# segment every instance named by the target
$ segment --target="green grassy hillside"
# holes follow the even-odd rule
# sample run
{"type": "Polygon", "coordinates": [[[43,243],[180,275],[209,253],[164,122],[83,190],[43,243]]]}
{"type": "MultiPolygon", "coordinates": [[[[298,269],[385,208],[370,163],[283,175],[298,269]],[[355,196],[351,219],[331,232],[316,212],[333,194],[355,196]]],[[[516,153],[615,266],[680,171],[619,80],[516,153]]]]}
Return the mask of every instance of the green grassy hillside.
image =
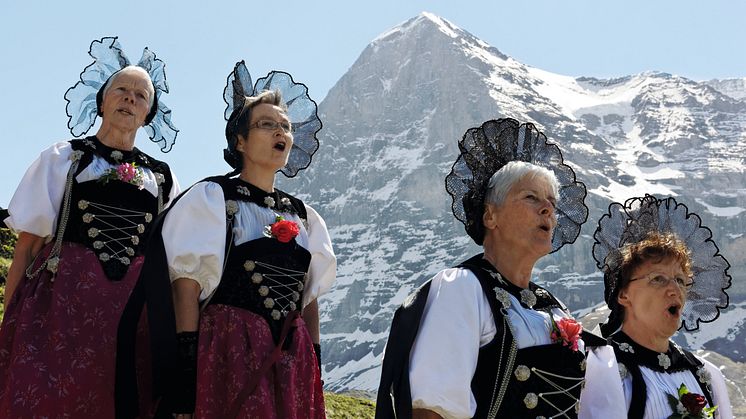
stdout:
{"type": "Polygon", "coordinates": [[[331,393],[324,394],[327,419],[361,419],[374,418],[375,410],[375,404],[371,401],[367,399],[331,393]]]}

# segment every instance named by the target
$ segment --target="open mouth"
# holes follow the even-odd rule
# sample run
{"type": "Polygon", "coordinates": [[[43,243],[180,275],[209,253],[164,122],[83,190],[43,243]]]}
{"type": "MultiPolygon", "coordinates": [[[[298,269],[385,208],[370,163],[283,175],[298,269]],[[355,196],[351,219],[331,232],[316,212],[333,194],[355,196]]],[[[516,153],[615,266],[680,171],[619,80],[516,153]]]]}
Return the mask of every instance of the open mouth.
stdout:
{"type": "Polygon", "coordinates": [[[551,230],[550,226],[546,224],[543,224],[539,226],[540,229],[546,232],[551,232],[551,230]]]}
{"type": "Polygon", "coordinates": [[[118,109],[117,108],[117,112],[123,113],[123,114],[132,116],[134,114],[130,111],[126,109],[122,108],[118,109]]]}
{"type": "Polygon", "coordinates": [[[671,304],[667,309],[667,310],[670,314],[674,316],[678,316],[679,315],[681,310],[681,306],[678,304],[671,304]]]}
{"type": "Polygon", "coordinates": [[[284,151],[286,148],[286,143],[283,141],[278,141],[278,142],[274,144],[273,148],[279,151],[284,151]]]}

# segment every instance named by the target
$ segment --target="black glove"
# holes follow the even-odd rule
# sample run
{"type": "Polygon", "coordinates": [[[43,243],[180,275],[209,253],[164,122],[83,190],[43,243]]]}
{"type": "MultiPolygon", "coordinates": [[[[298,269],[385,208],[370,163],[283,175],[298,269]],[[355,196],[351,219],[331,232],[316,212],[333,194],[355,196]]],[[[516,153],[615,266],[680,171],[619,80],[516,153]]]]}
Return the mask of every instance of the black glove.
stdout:
{"type": "Polygon", "coordinates": [[[181,332],[176,334],[177,338],[179,354],[180,379],[177,384],[176,397],[172,407],[173,413],[179,413],[190,414],[194,412],[196,401],[197,356],[198,350],[198,332],[181,332]]]}

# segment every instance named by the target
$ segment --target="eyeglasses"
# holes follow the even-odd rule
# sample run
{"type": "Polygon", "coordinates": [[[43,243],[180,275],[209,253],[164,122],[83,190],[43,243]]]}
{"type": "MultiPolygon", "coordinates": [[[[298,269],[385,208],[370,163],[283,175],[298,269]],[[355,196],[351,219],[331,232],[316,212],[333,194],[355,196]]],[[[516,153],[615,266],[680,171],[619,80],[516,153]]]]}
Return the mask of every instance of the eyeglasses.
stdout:
{"type": "Polygon", "coordinates": [[[686,292],[689,292],[695,283],[689,278],[682,276],[670,277],[657,273],[652,273],[641,277],[631,278],[630,282],[641,279],[647,278],[650,285],[655,288],[659,289],[666,288],[669,284],[673,282],[681,289],[686,292]]]}
{"type": "Polygon", "coordinates": [[[250,125],[249,124],[249,128],[255,128],[274,131],[278,129],[282,129],[285,134],[289,134],[293,133],[293,128],[289,122],[281,121],[283,122],[277,122],[273,120],[265,119],[261,119],[256,122],[250,125]]]}

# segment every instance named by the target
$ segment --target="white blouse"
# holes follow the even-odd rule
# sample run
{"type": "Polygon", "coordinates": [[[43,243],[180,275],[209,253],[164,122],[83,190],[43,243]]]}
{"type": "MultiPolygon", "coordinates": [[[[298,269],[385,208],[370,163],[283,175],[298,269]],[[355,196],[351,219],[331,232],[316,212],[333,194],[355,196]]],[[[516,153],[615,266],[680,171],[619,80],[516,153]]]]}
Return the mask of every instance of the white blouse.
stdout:
{"type": "MultiPolygon", "coordinates": [[[[602,417],[606,419],[625,419],[631,402],[632,378],[628,375],[622,380],[613,350],[609,345],[589,352],[586,362],[586,385],[581,397],[579,419],[590,419],[602,417]]],[[[647,389],[645,419],[668,418],[672,413],[666,394],[676,395],[679,387],[683,382],[691,392],[700,393],[700,388],[694,375],[688,370],[674,373],[663,373],[641,366],[640,370],[647,389]]],[[[726,385],[722,374],[718,368],[707,360],[697,357],[702,362],[712,378],[711,382],[713,401],[718,407],[714,416],[719,419],[731,419],[733,416],[726,385]]]]}
{"type": "MultiPolygon", "coordinates": [[[[471,381],[476,369],[479,349],[491,341],[496,333],[496,327],[489,303],[475,275],[469,269],[451,268],[440,272],[433,278],[417,336],[410,355],[409,375],[413,408],[429,409],[446,418],[472,418],[478,405],[471,391],[471,381]]],[[[515,297],[510,294],[511,304],[507,311],[518,349],[534,346],[550,344],[551,321],[548,313],[523,308],[515,297]]],[[[551,309],[555,321],[567,316],[561,309],[551,309]]]]}
{"type": "MultiPolygon", "coordinates": [[[[67,141],[56,143],[43,151],[27,170],[15,192],[10,202],[8,210],[10,215],[4,220],[7,226],[16,233],[25,232],[46,238],[47,242],[51,240],[57,226],[57,219],[62,202],[67,175],[72,163],[71,157],[73,150],[71,144],[67,141]]],[[[77,182],[82,182],[97,179],[107,171],[116,166],[111,164],[101,157],[95,155],[90,164],[80,172],[76,178],[77,182]]],[[[143,187],[155,197],[159,194],[155,174],[147,168],[143,168],[143,187]]],[[[173,184],[169,196],[168,202],[180,193],[178,182],[172,172],[173,184]]]]}
{"type": "MultiPolygon", "coordinates": [[[[204,301],[218,286],[224,268],[226,233],[226,213],[224,195],[221,186],[213,182],[200,182],[187,191],[167,214],[162,232],[171,282],[182,277],[196,281],[201,287],[200,301],[204,301]]],[[[277,214],[282,215],[285,219],[295,221],[301,230],[295,240],[312,254],[308,278],[304,288],[303,307],[329,290],[336,279],[336,259],[325,222],[315,210],[306,204],[307,228],[297,215],[262,207],[251,202],[238,201],[238,213],[234,215],[233,244],[237,245],[263,237],[264,228],[274,222],[277,214]]]]}

